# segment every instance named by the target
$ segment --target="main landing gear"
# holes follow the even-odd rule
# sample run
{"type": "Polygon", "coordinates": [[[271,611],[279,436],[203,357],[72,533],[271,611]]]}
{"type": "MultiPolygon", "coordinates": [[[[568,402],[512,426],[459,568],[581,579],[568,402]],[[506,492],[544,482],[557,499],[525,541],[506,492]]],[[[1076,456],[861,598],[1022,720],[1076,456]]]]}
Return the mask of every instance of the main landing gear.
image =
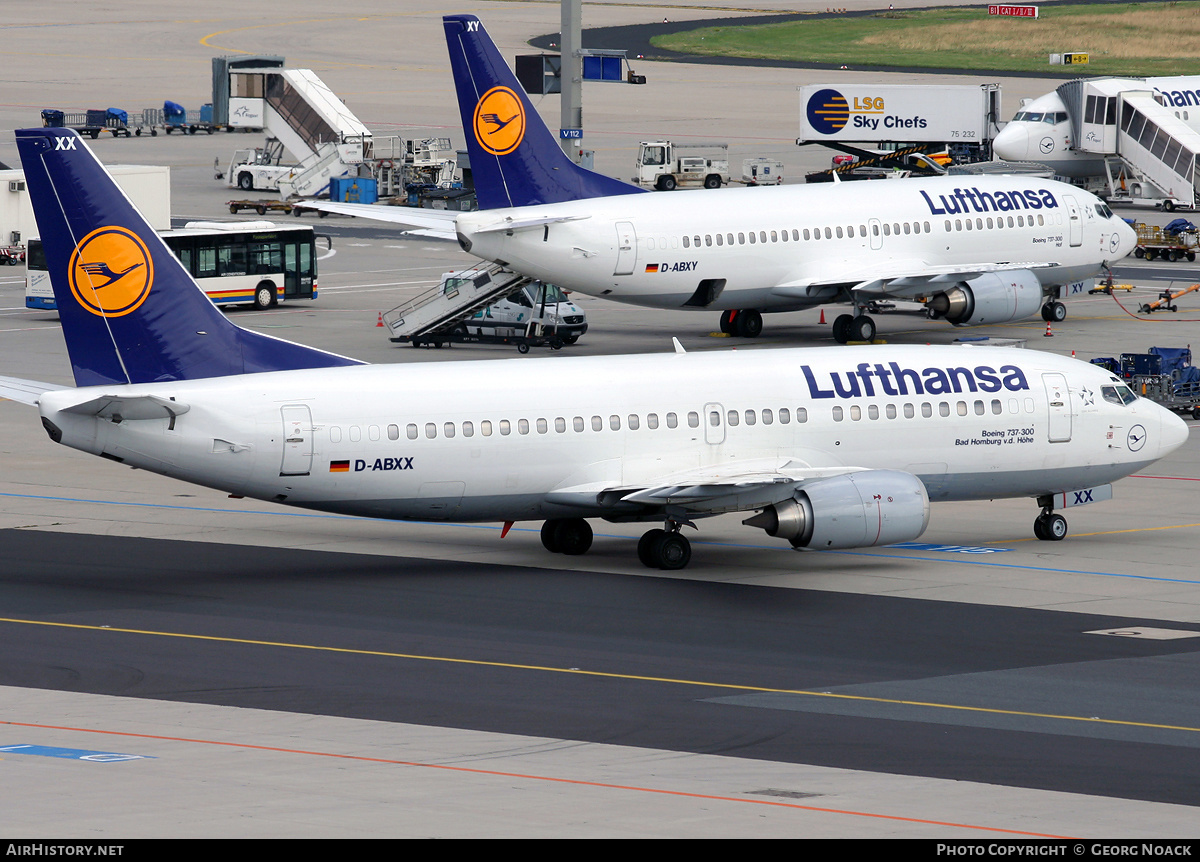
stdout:
{"type": "MultiPolygon", "coordinates": [[[[690,542],[680,532],[683,523],[668,519],[664,529],[652,529],[645,533],[639,541],[637,551],[639,560],[647,567],[668,570],[680,570],[688,565],[691,555],[690,542]]],[[[547,519],[541,530],[541,542],[549,552],[570,555],[582,555],[590,549],[593,539],[593,532],[587,521],[581,518],[547,519]]]]}
{"type": "Polygon", "coordinates": [[[832,328],[834,340],[840,344],[845,344],[851,341],[871,342],[874,338],[876,333],[876,326],[872,318],[865,314],[860,313],[856,315],[842,314],[835,318],[832,328]]]}
{"type": "Polygon", "coordinates": [[[720,320],[720,328],[722,333],[738,337],[755,338],[761,334],[763,327],[762,314],[756,310],[749,309],[745,310],[728,310],[722,313],[720,320]]]}
{"type": "Polygon", "coordinates": [[[652,529],[645,533],[639,541],[637,551],[639,560],[647,567],[665,570],[680,570],[687,566],[691,555],[690,541],[680,533],[681,524],[675,521],[667,520],[666,529],[652,529]]]}
{"type": "Polygon", "coordinates": [[[553,553],[561,553],[572,556],[585,554],[590,548],[593,540],[593,532],[587,521],[581,518],[571,518],[569,519],[551,519],[546,521],[541,530],[541,540],[544,547],[553,553]]]}
{"type": "Polygon", "coordinates": [[[1046,322],[1060,322],[1066,319],[1067,315],[1067,309],[1065,304],[1056,300],[1053,300],[1043,305],[1041,309],[1041,315],[1046,322]]]}
{"type": "Polygon", "coordinates": [[[1066,519],[1062,516],[1053,512],[1050,508],[1046,507],[1034,522],[1034,534],[1039,540],[1050,541],[1060,541],[1067,535],[1068,527],[1066,519]]]}

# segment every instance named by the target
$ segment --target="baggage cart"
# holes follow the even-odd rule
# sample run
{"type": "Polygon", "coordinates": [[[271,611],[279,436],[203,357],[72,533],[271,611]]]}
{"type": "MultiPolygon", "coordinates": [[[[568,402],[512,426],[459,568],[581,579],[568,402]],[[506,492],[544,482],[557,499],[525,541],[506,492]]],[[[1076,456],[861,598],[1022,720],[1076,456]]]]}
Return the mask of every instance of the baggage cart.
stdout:
{"type": "Polygon", "coordinates": [[[1133,226],[1137,234],[1137,245],[1134,251],[1135,257],[1148,260],[1160,259],[1174,262],[1185,258],[1190,262],[1195,262],[1197,249],[1200,248],[1200,235],[1195,226],[1183,219],[1176,219],[1165,227],[1135,222],[1133,226]]]}
{"type": "MultiPolygon", "coordinates": [[[[244,199],[242,200],[232,200],[227,203],[231,214],[237,214],[243,210],[253,210],[260,215],[264,215],[269,211],[285,213],[291,213],[298,216],[300,212],[299,208],[294,208],[292,204],[284,201],[267,199],[260,199],[254,200],[244,199]]],[[[323,211],[319,214],[325,216],[323,211]]]]}

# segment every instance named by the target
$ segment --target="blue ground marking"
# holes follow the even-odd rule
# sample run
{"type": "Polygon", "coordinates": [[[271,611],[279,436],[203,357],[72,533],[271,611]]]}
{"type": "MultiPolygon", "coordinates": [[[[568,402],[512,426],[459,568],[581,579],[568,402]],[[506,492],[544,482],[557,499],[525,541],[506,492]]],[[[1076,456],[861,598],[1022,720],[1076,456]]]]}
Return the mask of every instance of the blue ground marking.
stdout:
{"type": "Polygon", "coordinates": [[[131,760],[150,759],[158,759],[150,756],[78,749],[22,744],[17,744],[6,746],[0,746],[0,754],[8,753],[13,754],[32,755],[74,760],[82,760],[92,762],[122,762],[131,760]]]}
{"type": "MultiPolygon", "coordinates": [[[[286,508],[272,511],[231,509],[49,496],[0,492],[0,497],[79,503],[125,506],[156,509],[207,512],[240,515],[254,514],[272,517],[311,518],[338,520],[366,520],[420,524],[424,526],[455,527],[499,531],[500,527],[493,524],[478,524],[454,522],[422,522],[296,511],[286,508]]],[[[997,567],[1060,574],[1074,574],[1195,585],[1200,585],[1200,579],[1174,578],[1079,569],[1055,568],[1009,563],[993,562],[990,558],[993,554],[956,554],[952,557],[916,557],[905,554],[885,553],[886,549],[913,550],[907,546],[914,543],[899,543],[874,552],[846,550],[811,552],[816,553],[898,559],[997,567]]],[[[729,542],[693,540],[693,544],[717,547],[741,548],[759,550],[787,550],[782,547],[729,542]]],[[[517,532],[538,533],[540,528],[512,527],[517,532]]],[[[596,533],[597,537],[625,539],[629,537],[596,533]]],[[[938,545],[933,548],[954,548],[971,546],[938,545]]]]}

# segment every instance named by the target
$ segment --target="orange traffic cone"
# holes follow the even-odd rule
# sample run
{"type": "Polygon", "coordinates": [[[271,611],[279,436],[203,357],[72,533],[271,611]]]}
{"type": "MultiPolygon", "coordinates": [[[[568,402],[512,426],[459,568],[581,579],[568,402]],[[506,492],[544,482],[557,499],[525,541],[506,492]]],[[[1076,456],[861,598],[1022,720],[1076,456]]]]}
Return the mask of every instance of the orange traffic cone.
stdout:
{"type": "Polygon", "coordinates": [[[1047,321],[1046,332],[1044,333],[1044,337],[1053,337],[1050,321],[1047,321]]]}
{"type": "Polygon", "coordinates": [[[379,312],[376,327],[384,327],[382,312],[379,312]]]}

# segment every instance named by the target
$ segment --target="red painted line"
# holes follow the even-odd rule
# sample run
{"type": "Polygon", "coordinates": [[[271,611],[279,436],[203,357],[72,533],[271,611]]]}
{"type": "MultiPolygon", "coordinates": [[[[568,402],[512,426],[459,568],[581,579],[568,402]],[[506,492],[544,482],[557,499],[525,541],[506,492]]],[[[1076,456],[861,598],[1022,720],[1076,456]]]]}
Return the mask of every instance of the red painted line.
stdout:
{"type": "Polygon", "coordinates": [[[1200,481],[1200,478],[1194,477],[1164,476],[1159,476],[1139,474],[1133,474],[1128,478],[1139,478],[1148,479],[1167,480],[1190,481],[1200,481]]]}
{"type": "Polygon", "coordinates": [[[54,730],[237,748],[403,766],[589,787],[782,808],[819,813],[834,814],[924,825],[933,825],[1021,836],[1073,840],[1065,836],[968,824],[805,805],[770,800],[750,799],[670,790],[632,785],[626,785],[484,769],[316,751],[224,741],[42,724],[0,720],[0,725],[54,730]]]}

